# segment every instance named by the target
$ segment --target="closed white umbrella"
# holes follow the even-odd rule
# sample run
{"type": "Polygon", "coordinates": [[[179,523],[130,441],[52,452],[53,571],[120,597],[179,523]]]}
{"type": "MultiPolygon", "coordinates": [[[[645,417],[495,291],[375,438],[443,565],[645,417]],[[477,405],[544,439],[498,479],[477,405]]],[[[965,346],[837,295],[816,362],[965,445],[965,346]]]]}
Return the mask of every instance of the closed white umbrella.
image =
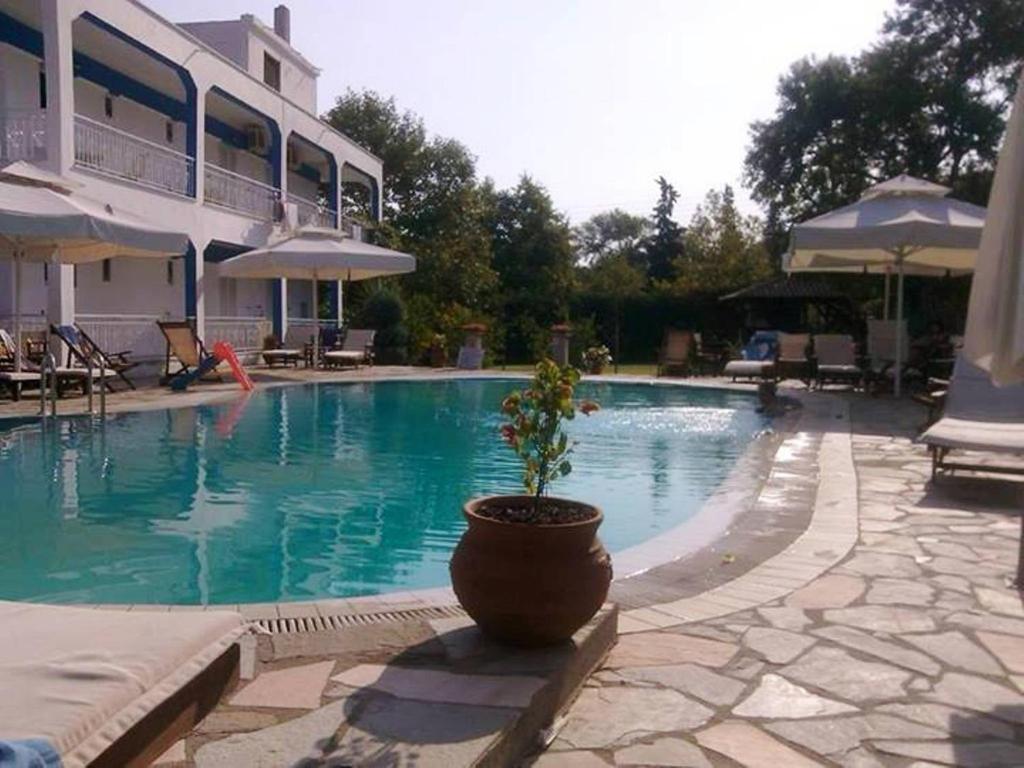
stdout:
{"type": "Polygon", "coordinates": [[[1013,110],[999,158],[989,201],[988,216],[982,237],[970,295],[964,350],[968,359],[989,372],[994,383],[1001,386],[1024,382],[1024,233],[1024,77],[1018,85],[1013,110]]]}
{"type": "MultiPolygon", "coordinates": [[[[986,213],[985,208],[947,197],[949,188],[906,175],[901,175],[868,189],[857,202],[794,226],[792,231],[790,249],[785,265],[788,271],[882,272],[895,269],[898,278],[897,297],[897,325],[903,327],[903,283],[905,274],[966,274],[973,270],[986,213]]],[[[897,344],[895,391],[899,394],[902,345],[897,344]]]]}
{"type": "MultiPolygon", "coordinates": [[[[301,228],[264,247],[235,256],[220,263],[219,274],[226,277],[280,279],[304,279],[313,281],[313,307],[316,316],[318,280],[359,280],[415,272],[416,261],[414,256],[359,241],[345,236],[338,230],[315,228],[301,228]]],[[[318,356],[319,330],[318,326],[314,336],[314,361],[318,356]]]]}
{"type": "Polygon", "coordinates": [[[188,246],[188,234],[158,227],[133,215],[71,191],[76,184],[72,182],[62,183],[61,179],[25,163],[7,167],[0,175],[0,252],[14,259],[15,336],[17,344],[15,366],[18,371],[21,366],[21,317],[20,294],[21,262],[26,261],[48,261],[67,264],[87,263],[117,256],[164,257],[185,253],[188,246]]]}

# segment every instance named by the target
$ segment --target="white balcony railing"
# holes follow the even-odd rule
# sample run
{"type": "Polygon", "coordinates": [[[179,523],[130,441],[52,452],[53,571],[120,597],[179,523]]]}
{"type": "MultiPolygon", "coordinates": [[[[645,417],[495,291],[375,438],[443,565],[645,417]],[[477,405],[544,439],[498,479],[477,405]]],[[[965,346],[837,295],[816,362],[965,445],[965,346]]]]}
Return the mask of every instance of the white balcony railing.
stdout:
{"type": "Polygon", "coordinates": [[[211,317],[207,316],[205,326],[205,333],[207,345],[211,347],[217,341],[224,341],[232,345],[236,352],[246,353],[262,350],[264,339],[273,332],[273,324],[271,320],[263,317],[211,317]]]}
{"type": "Polygon", "coordinates": [[[121,315],[77,314],[76,321],[97,344],[103,350],[111,354],[119,352],[130,352],[130,359],[134,361],[163,361],[166,346],[164,338],[156,323],[165,317],[154,315],[121,315]]]}
{"type": "Polygon", "coordinates": [[[207,162],[204,169],[205,203],[223,207],[264,220],[275,220],[277,216],[280,191],[266,184],[219,167],[207,162]]]}
{"type": "Polygon", "coordinates": [[[299,196],[289,193],[288,202],[295,204],[297,209],[297,221],[300,226],[312,226],[333,229],[337,227],[336,211],[328,207],[299,196]]]}
{"type": "Polygon", "coordinates": [[[151,188],[184,196],[192,196],[194,188],[194,159],[184,154],[80,115],[75,115],[74,124],[75,165],[151,188]]]}
{"type": "Polygon", "coordinates": [[[0,161],[6,163],[20,160],[35,161],[46,159],[46,112],[41,110],[2,109],[0,113],[0,161]]]}

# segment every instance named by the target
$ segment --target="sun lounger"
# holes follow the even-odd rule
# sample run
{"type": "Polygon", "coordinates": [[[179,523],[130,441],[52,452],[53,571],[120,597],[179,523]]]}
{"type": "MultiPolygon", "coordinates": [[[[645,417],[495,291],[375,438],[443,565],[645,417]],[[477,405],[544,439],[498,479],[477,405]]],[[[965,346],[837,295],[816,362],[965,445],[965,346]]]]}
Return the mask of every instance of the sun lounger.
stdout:
{"type": "Polygon", "coordinates": [[[739,378],[752,379],[774,379],[776,371],[775,363],[778,343],[777,333],[770,331],[759,331],[754,333],[742,351],[742,359],[730,360],[726,365],[723,372],[725,376],[730,376],[734,382],[739,378]]]}
{"type": "Polygon", "coordinates": [[[825,383],[859,384],[863,378],[863,370],[857,363],[855,343],[851,336],[836,334],[820,334],[814,336],[814,351],[816,363],[816,379],[819,390],[825,383]]]}
{"type": "MultiPolygon", "coordinates": [[[[164,375],[161,379],[161,384],[168,384],[180,375],[192,373],[212,357],[196,334],[194,327],[190,321],[157,321],[158,326],[163,334],[167,343],[165,359],[164,375]],[[179,365],[179,369],[171,373],[171,363],[172,355],[179,365]]],[[[221,377],[212,369],[210,377],[220,382],[221,377]]]]}
{"type": "Polygon", "coordinates": [[[304,350],[298,347],[284,347],[280,341],[275,337],[269,340],[272,345],[262,350],[260,354],[263,360],[268,367],[273,368],[280,365],[285,367],[290,366],[297,367],[300,362],[304,359],[305,355],[304,350]]]}
{"type": "Polygon", "coordinates": [[[59,338],[67,349],[66,368],[71,369],[79,368],[85,370],[91,368],[106,381],[106,386],[110,391],[114,391],[112,379],[118,377],[125,382],[130,389],[135,389],[135,385],[125,375],[135,364],[127,360],[127,351],[108,356],[82,331],[74,325],[50,325],[50,332],[59,338]]]}
{"type": "Polygon", "coordinates": [[[794,334],[779,332],[778,337],[778,356],[776,360],[776,374],[779,379],[797,379],[809,386],[812,376],[812,362],[808,354],[811,343],[810,334],[794,334]]]}
{"type": "Polygon", "coordinates": [[[694,350],[695,337],[692,331],[669,328],[665,330],[659,354],[656,376],[673,375],[687,376],[690,371],[691,360],[694,350]]]}
{"type": "Polygon", "coordinates": [[[985,464],[950,462],[945,459],[952,450],[963,450],[1024,455],[1024,385],[996,387],[987,373],[960,356],[956,362],[953,375],[948,388],[942,417],[922,434],[919,440],[931,449],[933,478],[941,471],[963,470],[993,472],[1004,474],[1024,474],[1024,469],[1017,467],[998,467],[985,464]]]}
{"type": "Polygon", "coordinates": [[[241,615],[227,611],[183,612],[137,612],[101,610],[0,601],[0,622],[4,636],[0,651],[0,740],[43,740],[60,757],[65,768],[89,765],[122,766],[148,765],[203,718],[238,679],[239,648],[236,641],[246,629],[241,615]]]}
{"type": "Polygon", "coordinates": [[[373,361],[373,347],[376,330],[352,329],[345,333],[344,340],[340,349],[332,349],[323,351],[321,355],[322,362],[325,367],[358,366],[364,363],[372,365],[373,361]]]}
{"type": "MultiPolygon", "coordinates": [[[[16,343],[11,335],[4,329],[0,328],[0,360],[8,361],[0,370],[0,387],[7,389],[14,401],[20,400],[22,391],[27,384],[34,384],[38,386],[41,381],[41,370],[38,364],[23,357],[21,371],[14,371],[14,351],[16,343]]],[[[88,370],[80,368],[57,367],[55,371],[57,379],[56,385],[58,396],[63,396],[69,387],[76,387],[85,393],[88,380],[88,370]]],[[[99,368],[94,368],[92,373],[94,381],[99,379],[101,372],[99,368]]],[[[109,370],[108,375],[114,375],[109,370]]]]}

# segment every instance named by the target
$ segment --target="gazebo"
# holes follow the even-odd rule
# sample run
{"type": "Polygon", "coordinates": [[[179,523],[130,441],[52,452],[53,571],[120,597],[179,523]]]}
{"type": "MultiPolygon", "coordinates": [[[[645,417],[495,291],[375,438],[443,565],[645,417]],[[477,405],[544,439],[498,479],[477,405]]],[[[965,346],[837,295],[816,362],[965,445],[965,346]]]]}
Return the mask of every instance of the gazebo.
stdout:
{"type": "Polygon", "coordinates": [[[816,329],[856,332],[861,331],[861,320],[848,294],[833,287],[828,280],[816,276],[794,275],[757,283],[721,297],[718,301],[735,303],[743,308],[746,326],[752,329],[767,329],[794,332],[816,329]]]}

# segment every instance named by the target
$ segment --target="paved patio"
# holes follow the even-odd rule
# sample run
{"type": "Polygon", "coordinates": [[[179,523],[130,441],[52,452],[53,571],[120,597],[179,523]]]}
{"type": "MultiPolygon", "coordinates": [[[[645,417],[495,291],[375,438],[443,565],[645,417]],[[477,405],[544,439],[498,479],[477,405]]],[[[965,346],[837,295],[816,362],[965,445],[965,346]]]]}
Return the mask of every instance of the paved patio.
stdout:
{"type": "MultiPolygon", "coordinates": [[[[620,640],[603,669],[592,677],[547,751],[536,759],[534,766],[737,766],[767,768],[837,765],[853,768],[884,766],[1024,766],[1024,610],[1020,594],[1006,580],[1015,568],[1020,530],[1018,485],[997,479],[955,477],[929,485],[930,465],[924,449],[911,443],[921,411],[886,400],[850,396],[850,438],[859,506],[859,534],[849,552],[803,587],[762,602],[749,596],[752,607],[740,610],[703,605],[714,617],[686,622],[677,601],[624,612],[620,640]],[[660,627],[642,626],[642,620],[660,623],[660,627]]],[[[833,543],[825,542],[808,557],[829,560],[833,543]]],[[[832,504],[857,510],[840,496],[832,504]]],[[[836,426],[822,440],[846,430],[836,426]]],[[[837,479],[822,466],[822,478],[837,479]]]]}

